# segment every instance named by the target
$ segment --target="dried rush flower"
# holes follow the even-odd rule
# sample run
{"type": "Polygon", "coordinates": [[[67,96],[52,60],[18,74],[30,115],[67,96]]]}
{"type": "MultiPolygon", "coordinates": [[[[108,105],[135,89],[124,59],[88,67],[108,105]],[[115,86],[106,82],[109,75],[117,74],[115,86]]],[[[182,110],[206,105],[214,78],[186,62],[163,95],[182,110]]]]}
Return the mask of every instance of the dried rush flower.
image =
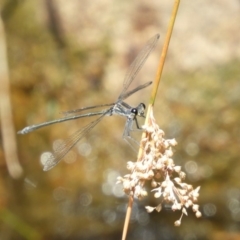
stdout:
{"type": "Polygon", "coordinates": [[[185,183],[184,181],[186,174],[181,170],[181,166],[176,166],[173,160],[173,150],[171,148],[178,144],[175,139],[164,139],[164,131],[159,128],[154,118],[152,109],[151,108],[148,124],[143,126],[146,133],[145,138],[141,140],[141,145],[143,152],[140,158],[137,162],[133,162],[129,161],[127,164],[127,169],[131,172],[123,177],[118,177],[117,183],[122,183],[124,192],[127,194],[141,199],[148,194],[144,187],[145,181],[151,181],[152,190],[155,198],[159,198],[160,202],[156,207],[146,206],[146,210],[150,213],[154,210],[160,212],[162,208],[162,204],[165,203],[170,204],[173,211],[177,210],[181,210],[181,217],[175,222],[175,226],[180,226],[183,214],[187,215],[187,208],[191,207],[196,217],[201,217],[201,212],[199,211],[199,207],[196,203],[198,199],[200,187],[193,189],[192,185],[185,183]]]}

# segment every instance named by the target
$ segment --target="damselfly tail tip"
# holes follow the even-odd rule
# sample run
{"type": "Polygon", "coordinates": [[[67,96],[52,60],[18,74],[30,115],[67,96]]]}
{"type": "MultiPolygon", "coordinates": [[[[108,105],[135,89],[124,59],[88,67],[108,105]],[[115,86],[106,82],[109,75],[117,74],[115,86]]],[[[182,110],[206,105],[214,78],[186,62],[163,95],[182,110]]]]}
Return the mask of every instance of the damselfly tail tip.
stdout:
{"type": "Polygon", "coordinates": [[[46,165],[44,165],[43,170],[44,171],[48,171],[54,167],[56,165],[50,165],[52,166],[46,165]]]}
{"type": "Polygon", "coordinates": [[[53,154],[51,154],[51,155],[43,165],[43,171],[48,171],[57,165],[57,162],[55,162],[55,158],[53,154]]]}
{"type": "Polygon", "coordinates": [[[30,131],[29,127],[27,127],[23,128],[23,129],[18,131],[17,134],[25,134],[30,132],[30,131]]]}
{"type": "Polygon", "coordinates": [[[16,133],[19,134],[25,134],[24,129],[20,130],[16,133]]]}
{"type": "Polygon", "coordinates": [[[50,169],[46,166],[44,166],[43,169],[43,171],[48,171],[50,169]]]}

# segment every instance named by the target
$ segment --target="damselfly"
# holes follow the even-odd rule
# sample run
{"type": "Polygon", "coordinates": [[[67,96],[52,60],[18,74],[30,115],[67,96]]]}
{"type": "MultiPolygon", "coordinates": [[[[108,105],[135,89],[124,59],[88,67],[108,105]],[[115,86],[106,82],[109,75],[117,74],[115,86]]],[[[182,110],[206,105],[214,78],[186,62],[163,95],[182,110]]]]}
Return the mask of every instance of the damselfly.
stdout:
{"type": "Polygon", "coordinates": [[[66,117],[46,122],[39,124],[28,126],[18,132],[18,134],[25,134],[46,126],[52,125],[53,124],[76,119],[100,115],[99,117],[87,125],[76,132],[66,139],[60,144],[58,146],[48,158],[45,162],[43,170],[47,171],[54,167],[70,150],[81,139],[94,127],[106,116],[118,115],[126,117],[126,122],[124,130],[123,137],[124,138],[130,137],[130,133],[132,129],[133,122],[135,122],[138,129],[140,129],[137,119],[137,116],[144,117],[145,104],[141,103],[135,108],[128,105],[124,100],[136,92],[150,85],[152,82],[148,82],[135,88],[134,90],[127,91],[130,85],[133,81],[147,59],[150,53],[154,48],[159,38],[159,33],[149,40],[132,63],[129,69],[126,74],[123,84],[123,88],[120,94],[115,103],[105,104],[82,108],[66,112],[65,111],[66,117]],[[102,107],[109,107],[104,110],[82,114],[78,113],[82,111],[95,109],[102,107]]]}

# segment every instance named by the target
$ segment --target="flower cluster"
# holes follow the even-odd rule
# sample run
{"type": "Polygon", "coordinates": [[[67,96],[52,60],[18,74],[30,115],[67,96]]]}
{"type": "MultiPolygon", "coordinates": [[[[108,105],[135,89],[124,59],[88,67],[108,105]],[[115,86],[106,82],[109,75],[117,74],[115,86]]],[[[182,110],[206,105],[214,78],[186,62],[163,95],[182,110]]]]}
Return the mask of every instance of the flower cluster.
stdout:
{"type": "Polygon", "coordinates": [[[172,146],[173,148],[177,143],[175,139],[164,139],[164,132],[159,127],[154,119],[152,110],[151,110],[148,124],[142,127],[145,131],[145,138],[142,139],[139,157],[137,162],[127,162],[127,169],[131,172],[123,177],[118,177],[118,183],[122,183],[124,192],[129,195],[136,197],[140,199],[148,195],[144,187],[146,181],[151,181],[152,191],[154,193],[154,197],[160,199],[160,203],[155,207],[146,206],[146,211],[151,212],[154,210],[161,211],[163,202],[164,203],[170,204],[173,211],[177,210],[181,210],[182,212],[180,219],[175,222],[175,227],[180,225],[183,214],[187,215],[187,208],[191,207],[197,217],[201,217],[201,212],[199,211],[199,207],[196,203],[198,199],[200,187],[193,189],[192,185],[183,182],[185,178],[186,174],[181,170],[181,166],[176,166],[172,158],[173,154],[172,146]]]}

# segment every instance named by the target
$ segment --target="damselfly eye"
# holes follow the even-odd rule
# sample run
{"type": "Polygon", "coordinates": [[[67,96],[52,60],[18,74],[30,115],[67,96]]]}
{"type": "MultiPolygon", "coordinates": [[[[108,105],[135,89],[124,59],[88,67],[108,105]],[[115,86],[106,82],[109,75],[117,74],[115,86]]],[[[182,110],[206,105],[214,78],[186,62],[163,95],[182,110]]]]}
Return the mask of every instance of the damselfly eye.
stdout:
{"type": "Polygon", "coordinates": [[[137,108],[132,108],[131,110],[131,114],[132,113],[136,115],[138,114],[138,112],[137,108]]]}
{"type": "Polygon", "coordinates": [[[142,106],[145,111],[146,107],[144,103],[141,103],[142,106]]]}

